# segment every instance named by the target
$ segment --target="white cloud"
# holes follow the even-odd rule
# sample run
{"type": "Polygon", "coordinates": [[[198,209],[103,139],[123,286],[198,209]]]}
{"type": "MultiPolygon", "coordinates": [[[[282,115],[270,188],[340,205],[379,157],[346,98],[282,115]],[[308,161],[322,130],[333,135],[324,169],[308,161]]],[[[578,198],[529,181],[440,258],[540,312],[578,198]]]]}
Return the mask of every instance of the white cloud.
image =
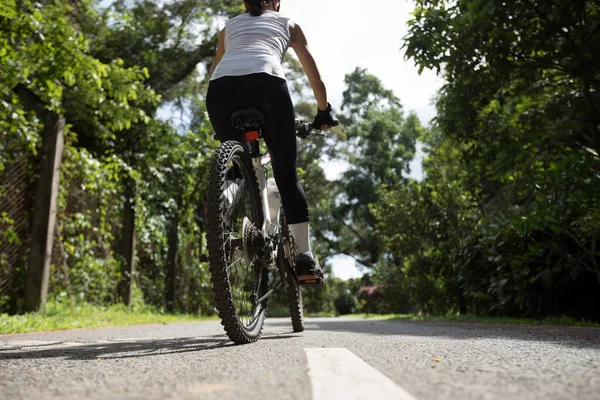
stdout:
{"type": "Polygon", "coordinates": [[[332,265],[333,269],[333,276],[340,279],[345,280],[356,278],[361,278],[363,274],[356,266],[355,260],[350,257],[343,255],[337,255],[328,259],[328,263],[332,265]]]}

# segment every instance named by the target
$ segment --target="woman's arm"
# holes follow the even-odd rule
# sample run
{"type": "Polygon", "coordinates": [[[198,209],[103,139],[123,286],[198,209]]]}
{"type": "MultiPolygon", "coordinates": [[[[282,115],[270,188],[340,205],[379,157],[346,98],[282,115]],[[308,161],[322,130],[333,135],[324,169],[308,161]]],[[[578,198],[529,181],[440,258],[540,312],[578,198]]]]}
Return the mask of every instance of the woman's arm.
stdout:
{"type": "Polygon", "coordinates": [[[291,40],[291,46],[294,50],[306,74],[313,89],[314,95],[320,110],[325,110],[328,108],[327,93],[326,88],[322,80],[315,61],[309,50],[306,38],[300,26],[290,21],[289,25],[291,40]]]}
{"type": "Polygon", "coordinates": [[[216,54],[212,65],[209,72],[211,75],[212,73],[221,60],[225,52],[225,28],[223,28],[220,32],[218,38],[218,44],[216,54]]]}

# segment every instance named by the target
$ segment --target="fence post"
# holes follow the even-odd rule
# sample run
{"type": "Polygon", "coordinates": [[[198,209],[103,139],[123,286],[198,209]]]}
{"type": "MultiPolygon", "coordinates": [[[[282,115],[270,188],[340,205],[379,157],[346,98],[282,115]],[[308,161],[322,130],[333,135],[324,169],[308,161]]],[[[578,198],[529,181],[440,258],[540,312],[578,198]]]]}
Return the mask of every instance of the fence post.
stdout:
{"type": "Polygon", "coordinates": [[[165,295],[165,311],[169,313],[174,312],[175,308],[176,286],[178,243],[178,233],[179,221],[177,211],[172,217],[168,236],[167,269],[165,295]]]}
{"type": "Polygon", "coordinates": [[[15,87],[15,92],[23,103],[26,109],[33,110],[43,122],[44,126],[42,133],[42,147],[39,155],[38,174],[35,185],[35,196],[32,227],[31,242],[25,285],[25,292],[23,308],[26,312],[43,310],[48,295],[49,274],[56,221],[56,210],[59,187],[60,171],[64,146],[64,137],[65,121],[64,117],[46,109],[41,99],[23,85],[15,87]]]}
{"type": "Polygon", "coordinates": [[[137,188],[136,181],[128,173],[125,179],[125,201],[123,211],[123,227],[121,249],[122,260],[121,267],[121,279],[119,283],[118,291],[122,302],[129,308],[131,308],[132,298],[132,290],[134,282],[135,268],[135,245],[136,241],[135,228],[135,212],[137,188]]]}

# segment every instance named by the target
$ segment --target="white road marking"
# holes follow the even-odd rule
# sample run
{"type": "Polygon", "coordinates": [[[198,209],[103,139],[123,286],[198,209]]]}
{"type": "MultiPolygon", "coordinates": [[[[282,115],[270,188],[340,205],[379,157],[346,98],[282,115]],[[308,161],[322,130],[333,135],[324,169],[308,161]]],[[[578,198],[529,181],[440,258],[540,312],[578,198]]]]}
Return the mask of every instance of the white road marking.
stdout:
{"type": "MultiPolygon", "coordinates": [[[[51,341],[29,340],[0,341],[0,350],[17,349],[27,350],[52,349],[58,349],[68,347],[77,347],[99,345],[124,344],[132,343],[132,344],[153,342],[156,339],[150,338],[115,338],[117,339],[89,341],[78,341],[74,342],[64,341],[51,341]]],[[[164,338],[160,340],[163,340],[177,339],[174,337],[172,338],[164,338]]]]}
{"type": "Polygon", "coordinates": [[[306,348],[309,370],[308,372],[312,388],[312,400],[329,400],[333,399],[356,400],[415,400],[415,398],[389,378],[368,364],[346,348],[306,348]]]}
{"type": "Polygon", "coordinates": [[[17,340],[13,341],[0,341],[0,347],[12,348],[13,347],[28,347],[43,346],[63,343],[58,341],[50,341],[30,340],[17,340]]]}

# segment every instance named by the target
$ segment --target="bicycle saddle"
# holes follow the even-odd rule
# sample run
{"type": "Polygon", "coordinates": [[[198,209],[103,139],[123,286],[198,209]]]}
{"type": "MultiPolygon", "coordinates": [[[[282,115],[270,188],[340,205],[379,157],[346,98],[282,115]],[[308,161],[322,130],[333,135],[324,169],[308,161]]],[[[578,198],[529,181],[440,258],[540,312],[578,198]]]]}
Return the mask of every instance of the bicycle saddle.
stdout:
{"type": "Polygon", "coordinates": [[[262,126],[265,122],[265,118],[263,112],[259,109],[255,107],[240,109],[233,112],[231,116],[231,124],[234,128],[247,130],[252,129],[257,129],[262,126]]]}

